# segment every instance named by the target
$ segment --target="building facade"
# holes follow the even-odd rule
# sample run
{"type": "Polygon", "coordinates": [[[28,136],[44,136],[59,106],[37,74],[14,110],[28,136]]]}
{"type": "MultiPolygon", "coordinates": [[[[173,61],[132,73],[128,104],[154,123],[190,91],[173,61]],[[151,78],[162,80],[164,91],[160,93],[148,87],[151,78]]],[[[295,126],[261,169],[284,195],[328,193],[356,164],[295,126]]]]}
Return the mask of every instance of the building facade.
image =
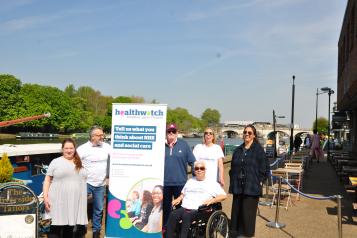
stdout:
{"type": "Polygon", "coordinates": [[[332,125],[338,130],[342,132],[345,130],[348,131],[348,138],[350,145],[354,152],[357,152],[357,74],[357,30],[356,26],[357,22],[356,18],[357,14],[356,4],[357,0],[349,0],[345,12],[338,44],[338,66],[337,89],[337,110],[339,114],[335,114],[335,121],[333,115],[332,125]]]}

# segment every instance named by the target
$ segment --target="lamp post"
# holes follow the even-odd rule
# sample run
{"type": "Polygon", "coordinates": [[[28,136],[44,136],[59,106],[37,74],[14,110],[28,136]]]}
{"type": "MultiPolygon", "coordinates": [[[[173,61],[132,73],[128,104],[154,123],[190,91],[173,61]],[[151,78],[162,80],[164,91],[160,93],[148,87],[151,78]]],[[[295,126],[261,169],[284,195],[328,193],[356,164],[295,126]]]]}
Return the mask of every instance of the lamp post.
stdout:
{"type": "Polygon", "coordinates": [[[273,112],[273,126],[274,142],[274,146],[273,161],[275,161],[277,153],[276,150],[276,139],[277,141],[276,133],[277,135],[276,130],[276,118],[285,118],[285,116],[276,116],[275,111],[274,109],[273,112]]]}
{"type": "Polygon", "coordinates": [[[292,93],[292,106],[291,110],[292,108],[291,115],[291,126],[290,124],[291,129],[290,140],[290,145],[289,154],[291,155],[293,151],[293,140],[294,124],[294,106],[295,90],[295,85],[294,83],[295,79],[295,75],[293,75],[292,78],[293,78],[292,93]]]}
{"type": "Polygon", "coordinates": [[[317,118],[318,116],[318,95],[320,95],[325,93],[327,92],[319,92],[318,88],[317,87],[316,94],[316,106],[315,121],[315,126],[314,128],[317,132],[318,124],[317,118]]]}
{"type": "Polygon", "coordinates": [[[325,87],[321,88],[322,93],[323,92],[327,92],[329,97],[328,106],[328,130],[327,134],[328,133],[327,150],[328,152],[327,157],[329,160],[330,156],[330,106],[331,94],[334,94],[334,92],[331,88],[327,87],[325,87]]]}

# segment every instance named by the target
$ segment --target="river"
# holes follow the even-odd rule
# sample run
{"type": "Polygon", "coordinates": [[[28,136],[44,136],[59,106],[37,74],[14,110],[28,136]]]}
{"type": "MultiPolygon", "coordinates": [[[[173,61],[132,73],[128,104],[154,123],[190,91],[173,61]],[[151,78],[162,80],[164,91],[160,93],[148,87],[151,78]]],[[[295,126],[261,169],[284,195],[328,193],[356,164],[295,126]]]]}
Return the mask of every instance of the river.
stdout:
{"type": "MultiPolygon", "coordinates": [[[[0,145],[5,144],[27,144],[46,143],[60,143],[63,138],[51,139],[17,139],[13,138],[15,139],[0,139],[0,145]]],[[[224,141],[225,145],[239,145],[243,142],[241,138],[225,138],[224,141]]],[[[196,144],[202,143],[202,138],[183,138],[189,145],[192,149],[196,144]]],[[[84,138],[77,138],[76,141],[78,145],[80,145],[86,142],[88,140],[84,138]]],[[[260,142],[263,146],[265,144],[265,140],[260,140],[260,142]]],[[[219,144],[219,141],[216,142],[219,144]]]]}

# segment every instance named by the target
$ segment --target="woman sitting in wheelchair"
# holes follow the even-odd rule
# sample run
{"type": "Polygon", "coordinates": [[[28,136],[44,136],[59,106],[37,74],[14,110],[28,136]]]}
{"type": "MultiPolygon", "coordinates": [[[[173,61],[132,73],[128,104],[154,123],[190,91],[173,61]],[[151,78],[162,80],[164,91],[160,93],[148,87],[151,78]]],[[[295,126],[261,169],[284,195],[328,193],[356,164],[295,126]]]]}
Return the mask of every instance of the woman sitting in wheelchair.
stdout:
{"type": "Polygon", "coordinates": [[[223,201],[227,197],[225,192],[222,188],[218,182],[211,181],[205,179],[205,174],[206,170],[205,161],[199,160],[194,163],[194,169],[195,177],[188,180],[183,189],[179,197],[172,201],[172,205],[175,206],[182,202],[181,207],[177,209],[172,211],[168,219],[166,233],[166,238],[173,238],[175,234],[175,230],[176,226],[181,219],[182,221],[180,235],[181,238],[186,238],[193,218],[197,214],[199,206],[206,205],[206,206],[223,201]]]}

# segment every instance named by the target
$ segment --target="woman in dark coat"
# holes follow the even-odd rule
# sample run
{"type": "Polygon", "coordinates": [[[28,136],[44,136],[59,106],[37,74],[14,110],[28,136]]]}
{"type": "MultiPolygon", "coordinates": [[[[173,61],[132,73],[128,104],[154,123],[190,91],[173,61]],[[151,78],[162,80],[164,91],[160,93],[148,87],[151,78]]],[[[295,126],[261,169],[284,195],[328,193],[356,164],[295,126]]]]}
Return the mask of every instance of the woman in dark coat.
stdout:
{"type": "Polygon", "coordinates": [[[233,154],[231,163],[229,192],[233,194],[233,198],[231,214],[231,237],[241,236],[248,237],[253,237],[255,232],[256,215],[259,198],[262,194],[262,183],[266,180],[270,173],[270,168],[269,161],[266,157],[263,147],[259,144],[255,127],[252,125],[248,125],[244,128],[243,135],[244,143],[236,148],[233,154]]]}

